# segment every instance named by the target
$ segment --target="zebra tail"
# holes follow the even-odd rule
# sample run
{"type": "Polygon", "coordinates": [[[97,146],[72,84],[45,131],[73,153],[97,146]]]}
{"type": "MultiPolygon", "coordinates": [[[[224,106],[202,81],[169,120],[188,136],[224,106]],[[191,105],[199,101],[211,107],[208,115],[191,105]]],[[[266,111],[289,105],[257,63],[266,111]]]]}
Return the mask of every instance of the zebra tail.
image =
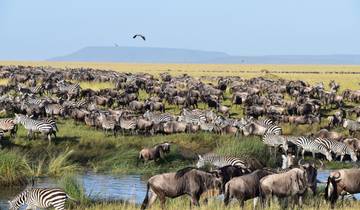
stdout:
{"type": "Polygon", "coordinates": [[[146,195],[143,202],[141,206],[141,210],[145,210],[148,204],[149,200],[149,193],[150,185],[148,181],[147,186],[147,188],[146,195]]]}

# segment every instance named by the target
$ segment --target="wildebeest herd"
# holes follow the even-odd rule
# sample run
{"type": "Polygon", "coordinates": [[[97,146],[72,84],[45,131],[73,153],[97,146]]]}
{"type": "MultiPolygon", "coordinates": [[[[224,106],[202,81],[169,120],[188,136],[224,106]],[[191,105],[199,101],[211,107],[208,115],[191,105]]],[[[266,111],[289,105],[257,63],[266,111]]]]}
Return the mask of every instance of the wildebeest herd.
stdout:
{"type": "MultiPolygon", "coordinates": [[[[16,135],[17,125],[21,124],[28,132],[28,137],[35,138],[35,133],[46,134],[50,144],[58,131],[55,118],[70,118],[78,122],[82,122],[91,127],[101,129],[114,135],[144,135],[205,132],[235,135],[239,137],[253,135],[261,137],[261,141],[273,149],[275,155],[280,151],[284,160],[282,170],[266,168],[255,160],[212,154],[199,155],[197,168],[191,167],[172,173],[157,175],[149,179],[148,192],[141,208],[146,208],[158,197],[164,206],[165,197],[175,197],[185,194],[191,195],[193,205],[198,205],[201,194],[211,188],[219,188],[220,192],[225,194],[225,205],[232,198],[237,198],[242,206],[245,200],[257,197],[265,204],[272,195],[280,198],[295,197],[299,203],[309,187],[316,193],[316,173],[318,166],[313,163],[295,164],[292,156],[301,152],[303,160],[306,152],[311,152],[314,158],[325,158],[329,161],[336,160],[340,155],[340,161],[349,159],[355,163],[360,152],[360,140],[358,139],[360,128],[360,90],[344,90],[340,93],[340,85],[333,80],[328,84],[329,90],[321,83],[312,85],[300,80],[271,79],[264,77],[245,79],[239,76],[213,77],[208,81],[209,77],[194,78],[188,75],[173,76],[167,73],[161,73],[159,77],[145,73],[127,73],[83,68],[71,69],[58,69],[50,67],[0,66],[0,78],[9,79],[6,85],[0,85],[0,108],[3,115],[15,117],[0,119],[0,138],[7,132],[12,136],[16,135]],[[298,135],[284,135],[282,125],[288,124],[299,125],[310,124],[319,126],[324,120],[329,123],[318,132],[298,135]],[[98,90],[80,88],[79,82],[111,82],[115,87],[98,90]],[[201,169],[205,161],[218,168],[211,172],[201,169]],[[349,132],[349,136],[330,130],[341,128],[349,132]],[[242,113],[235,113],[243,117],[234,117],[233,108],[241,107],[242,113]],[[206,108],[200,109],[200,105],[206,108]]],[[[360,192],[360,185],[354,186],[352,181],[360,177],[360,169],[348,169],[333,172],[329,177],[325,195],[334,204],[339,195],[360,192]]],[[[143,149],[139,154],[139,159],[146,161],[161,158],[170,151],[170,142],[143,149]]]]}

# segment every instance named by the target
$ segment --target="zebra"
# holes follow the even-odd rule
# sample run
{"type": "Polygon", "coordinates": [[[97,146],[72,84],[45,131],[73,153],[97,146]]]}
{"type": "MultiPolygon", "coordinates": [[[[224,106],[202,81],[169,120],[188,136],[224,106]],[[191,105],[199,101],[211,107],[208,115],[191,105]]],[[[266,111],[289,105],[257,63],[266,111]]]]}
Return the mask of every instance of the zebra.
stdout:
{"type": "Polygon", "coordinates": [[[265,132],[265,133],[262,138],[263,143],[269,146],[270,146],[270,155],[271,153],[271,147],[274,147],[275,149],[275,158],[276,156],[277,148],[280,147],[283,149],[285,154],[287,154],[288,148],[288,142],[286,136],[280,135],[270,132],[265,132]]]}
{"type": "Polygon", "coordinates": [[[143,117],[155,123],[156,124],[158,124],[164,122],[168,122],[174,120],[174,116],[170,114],[166,113],[161,114],[157,114],[153,113],[148,110],[144,113],[143,117]]]}
{"type": "Polygon", "coordinates": [[[253,122],[251,122],[246,125],[245,125],[240,128],[244,135],[246,136],[251,135],[255,135],[262,136],[266,133],[276,134],[277,135],[281,135],[282,133],[282,129],[280,126],[276,125],[266,125],[260,124],[253,122]]]}
{"type": "Polygon", "coordinates": [[[124,119],[122,116],[119,121],[120,127],[122,130],[123,136],[126,129],[127,130],[132,132],[130,133],[134,133],[134,132],[137,127],[137,120],[135,119],[124,119]]]}
{"type": "Polygon", "coordinates": [[[47,116],[53,117],[54,115],[58,115],[64,117],[65,115],[65,108],[63,107],[59,104],[47,104],[45,107],[45,112],[47,116]]]}
{"type": "Polygon", "coordinates": [[[349,129],[349,133],[352,134],[356,132],[356,131],[360,131],[360,123],[357,122],[357,121],[346,119],[344,119],[343,122],[343,127],[349,129]]]}
{"type": "Polygon", "coordinates": [[[67,199],[69,199],[74,200],[61,189],[57,188],[29,188],[27,189],[26,189],[16,196],[13,200],[9,201],[9,210],[14,210],[18,209],[23,205],[27,205],[27,209],[47,208],[52,207],[56,210],[65,210],[65,203],[67,199]]]}
{"type": "Polygon", "coordinates": [[[325,138],[316,138],[315,141],[323,145],[328,149],[334,153],[335,153],[336,157],[340,155],[340,160],[342,163],[343,158],[346,154],[351,156],[352,161],[356,162],[357,161],[357,157],[355,151],[346,144],[342,142],[340,142],[333,140],[325,138]]]}
{"type": "Polygon", "coordinates": [[[198,161],[196,165],[197,168],[200,168],[207,164],[210,164],[216,167],[220,168],[225,166],[230,165],[237,167],[241,169],[243,173],[250,173],[251,171],[248,166],[247,162],[241,159],[236,157],[226,156],[222,156],[211,153],[207,153],[209,154],[202,155],[198,155],[198,161]]]}
{"type": "Polygon", "coordinates": [[[41,86],[29,87],[30,92],[34,94],[39,94],[40,96],[44,93],[45,89],[43,85],[39,85],[41,86]]]}
{"type": "Polygon", "coordinates": [[[17,125],[19,123],[23,125],[28,132],[28,136],[33,137],[33,132],[39,132],[47,135],[50,144],[51,142],[51,134],[54,134],[56,137],[56,132],[54,129],[53,125],[47,122],[32,119],[24,115],[20,114],[15,114],[15,118],[14,121],[17,125]]]}
{"type": "Polygon", "coordinates": [[[188,123],[195,124],[205,123],[206,121],[206,117],[204,113],[193,110],[194,111],[188,111],[187,109],[183,109],[182,113],[181,114],[178,118],[179,121],[184,121],[188,123]]]}
{"type": "Polygon", "coordinates": [[[74,84],[66,82],[67,81],[61,80],[63,81],[59,81],[58,84],[57,84],[60,91],[61,92],[66,93],[69,100],[73,98],[73,97],[77,97],[80,93],[81,88],[79,84],[77,83],[74,84]]]}
{"type": "Polygon", "coordinates": [[[10,131],[10,136],[13,137],[16,135],[17,131],[17,126],[15,122],[14,123],[14,119],[10,118],[3,118],[1,119],[0,120],[0,130],[1,128],[2,132],[5,132],[10,131]]]}
{"type": "Polygon", "coordinates": [[[332,157],[330,151],[323,145],[312,139],[302,136],[297,139],[297,140],[293,142],[298,148],[300,150],[301,148],[302,152],[302,157],[304,160],[304,155],[306,151],[308,151],[312,153],[314,159],[315,157],[315,153],[320,153],[326,156],[326,157],[328,161],[332,161],[332,157]]]}
{"type": "Polygon", "coordinates": [[[116,136],[116,121],[112,119],[108,119],[110,118],[105,115],[106,114],[100,113],[100,115],[98,119],[100,120],[103,131],[104,129],[106,133],[110,130],[113,132],[114,136],[116,136]]]}

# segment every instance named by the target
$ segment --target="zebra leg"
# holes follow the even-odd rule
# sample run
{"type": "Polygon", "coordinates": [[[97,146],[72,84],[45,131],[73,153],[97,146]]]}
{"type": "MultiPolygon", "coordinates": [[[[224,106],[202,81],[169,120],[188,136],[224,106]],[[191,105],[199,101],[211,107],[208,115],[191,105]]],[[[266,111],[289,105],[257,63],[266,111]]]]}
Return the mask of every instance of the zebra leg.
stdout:
{"type": "Polygon", "coordinates": [[[47,135],[49,143],[50,145],[51,143],[51,133],[48,133],[47,135]]]}
{"type": "Polygon", "coordinates": [[[304,159],[305,150],[303,148],[302,151],[302,159],[304,159]]]}
{"type": "Polygon", "coordinates": [[[344,157],[344,155],[342,153],[340,157],[340,162],[342,162],[344,157]]]}
{"type": "Polygon", "coordinates": [[[315,160],[315,152],[312,152],[312,155],[315,160]]]}

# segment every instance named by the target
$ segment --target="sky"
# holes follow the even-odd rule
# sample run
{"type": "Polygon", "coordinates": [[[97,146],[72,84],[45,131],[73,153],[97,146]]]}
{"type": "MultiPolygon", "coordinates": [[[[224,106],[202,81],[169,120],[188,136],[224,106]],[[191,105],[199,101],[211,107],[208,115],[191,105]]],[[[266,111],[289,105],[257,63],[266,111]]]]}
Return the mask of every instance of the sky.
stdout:
{"type": "Polygon", "coordinates": [[[0,0],[0,60],[41,60],[71,53],[87,46],[112,46],[116,43],[121,46],[133,46],[179,48],[220,51],[235,55],[301,55],[336,54],[360,54],[360,0],[354,0],[208,0],[71,0],[0,0]],[[137,33],[142,33],[147,37],[147,41],[135,40],[130,37],[137,33]]]}

